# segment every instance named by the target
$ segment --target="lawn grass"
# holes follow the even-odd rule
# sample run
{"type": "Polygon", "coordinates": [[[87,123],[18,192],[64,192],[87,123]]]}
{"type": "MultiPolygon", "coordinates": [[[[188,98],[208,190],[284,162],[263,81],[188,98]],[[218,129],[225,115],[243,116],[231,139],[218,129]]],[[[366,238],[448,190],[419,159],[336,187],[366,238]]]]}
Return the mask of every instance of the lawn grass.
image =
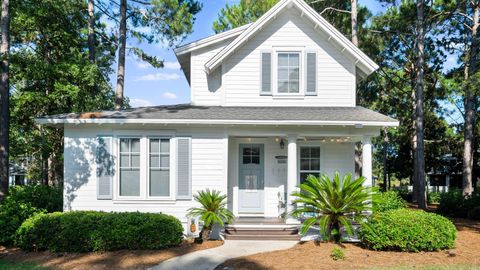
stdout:
{"type": "Polygon", "coordinates": [[[45,270],[49,270],[49,269],[34,263],[13,263],[2,260],[0,260],[0,270],[45,270]]]}

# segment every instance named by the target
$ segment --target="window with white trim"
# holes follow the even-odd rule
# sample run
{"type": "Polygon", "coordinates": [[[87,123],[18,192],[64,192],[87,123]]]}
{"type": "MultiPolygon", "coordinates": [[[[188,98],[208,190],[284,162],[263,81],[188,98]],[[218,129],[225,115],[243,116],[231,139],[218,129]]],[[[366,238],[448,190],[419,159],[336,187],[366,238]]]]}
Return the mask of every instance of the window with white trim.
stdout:
{"type": "Polygon", "coordinates": [[[298,94],[300,91],[300,52],[280,52],[277,56],[277,91],[279,94],[296,93],[298,94]]]}
{"type": "Polygon", "coordinates": [[[140,196],[140,153],[141,149],[140,144],[140,138],[120,138],[120,157],[119,192],[120,196],[140,196]]]}
{"type": "Polygon", "coordinates": [[[153,197],[164,196],[170,196],[170,139],[162,138],[149,138],[149,184],[149,196],[153,197]]]}
{"type": "Polygon", "coordinates": [[[302,183],[306,180],[309,175],[313,175],[319,177],[321,172],[320,171],[320,146],[301,146],[300,149],[300,183],[302,183]]]}

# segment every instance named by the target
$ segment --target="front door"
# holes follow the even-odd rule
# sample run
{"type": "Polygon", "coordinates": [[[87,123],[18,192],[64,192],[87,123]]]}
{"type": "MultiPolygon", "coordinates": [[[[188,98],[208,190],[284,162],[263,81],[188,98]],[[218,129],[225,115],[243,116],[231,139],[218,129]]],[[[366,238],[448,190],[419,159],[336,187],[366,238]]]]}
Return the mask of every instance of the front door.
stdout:
{"type": "Polygon", "coordinates": [[[255,214],[264,213],[264,144],[240,144],[239,149],[240,156],[239,159],[239,213],[244,214],[250,213],[255,214]]]}

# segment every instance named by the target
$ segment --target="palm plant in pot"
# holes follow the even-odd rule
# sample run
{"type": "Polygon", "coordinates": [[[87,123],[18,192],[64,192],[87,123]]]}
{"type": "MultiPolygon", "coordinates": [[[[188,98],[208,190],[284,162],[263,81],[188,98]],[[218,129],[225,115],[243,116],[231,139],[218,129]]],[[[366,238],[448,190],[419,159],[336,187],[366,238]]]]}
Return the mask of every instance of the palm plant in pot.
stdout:
{"type": "Polygon", "coordinates": [[[195,201],[197,201],[202,206],[190,208],[188,211],[188,216],[193,217],[199,217],[203,224],[202,229],[200,233],[200,237],[201,241],[210,239],[210,235],[215,224],[223,226],[226,223],[231,222],[234,218],[233,213],[227,209],[227,195],[221,195],[220,191],[206,189],[205,191],[199,191],[194,197],[195,201]]]}
{"type": "Polygon", "coordinates": [[[318,224],[320,229],[320,233],[324,240],[339,242],[341,239],[341,228],[343,227],[350,237],[354,234],[353,223],[356,219],[364,217],[371,212],[374,190],[370,187],[364,187],[365,178],[352,179],[352,174],[347,174],[342,179],[337,171],[332,180],[327,174],[323,174],[318,178],[312,175],[308,176],[305,182],[300,185],[300,190],[291,194],[295,197],[293,203],[299,207],[290,214],[295,217],[307,217],[303,222],[300,233],[305,234],[313,225],[318,224]]]}

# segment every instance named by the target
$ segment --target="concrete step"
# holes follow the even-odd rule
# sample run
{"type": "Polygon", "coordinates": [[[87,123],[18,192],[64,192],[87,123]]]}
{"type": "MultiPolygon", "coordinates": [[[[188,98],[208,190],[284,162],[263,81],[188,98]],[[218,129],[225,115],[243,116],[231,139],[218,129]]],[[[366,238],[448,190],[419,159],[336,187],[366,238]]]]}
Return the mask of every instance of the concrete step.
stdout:
{"type": "Polygon", "coordinates": [[[245,228],[231,227],[227,227],[225,228],[225,232],[226,234],[235,235],[297,235],[298,233],[298,229],[296,228],[245,228]]]}
{"type": "Polygon", "coordinates": [[[241,235],[235,234],[233,235],[229,234],[225,234],[225,239],[230,240],[273,240],[294,241],[299,241],[301,238],[301,236],[297,234],[295,235],[241,235]]]}

